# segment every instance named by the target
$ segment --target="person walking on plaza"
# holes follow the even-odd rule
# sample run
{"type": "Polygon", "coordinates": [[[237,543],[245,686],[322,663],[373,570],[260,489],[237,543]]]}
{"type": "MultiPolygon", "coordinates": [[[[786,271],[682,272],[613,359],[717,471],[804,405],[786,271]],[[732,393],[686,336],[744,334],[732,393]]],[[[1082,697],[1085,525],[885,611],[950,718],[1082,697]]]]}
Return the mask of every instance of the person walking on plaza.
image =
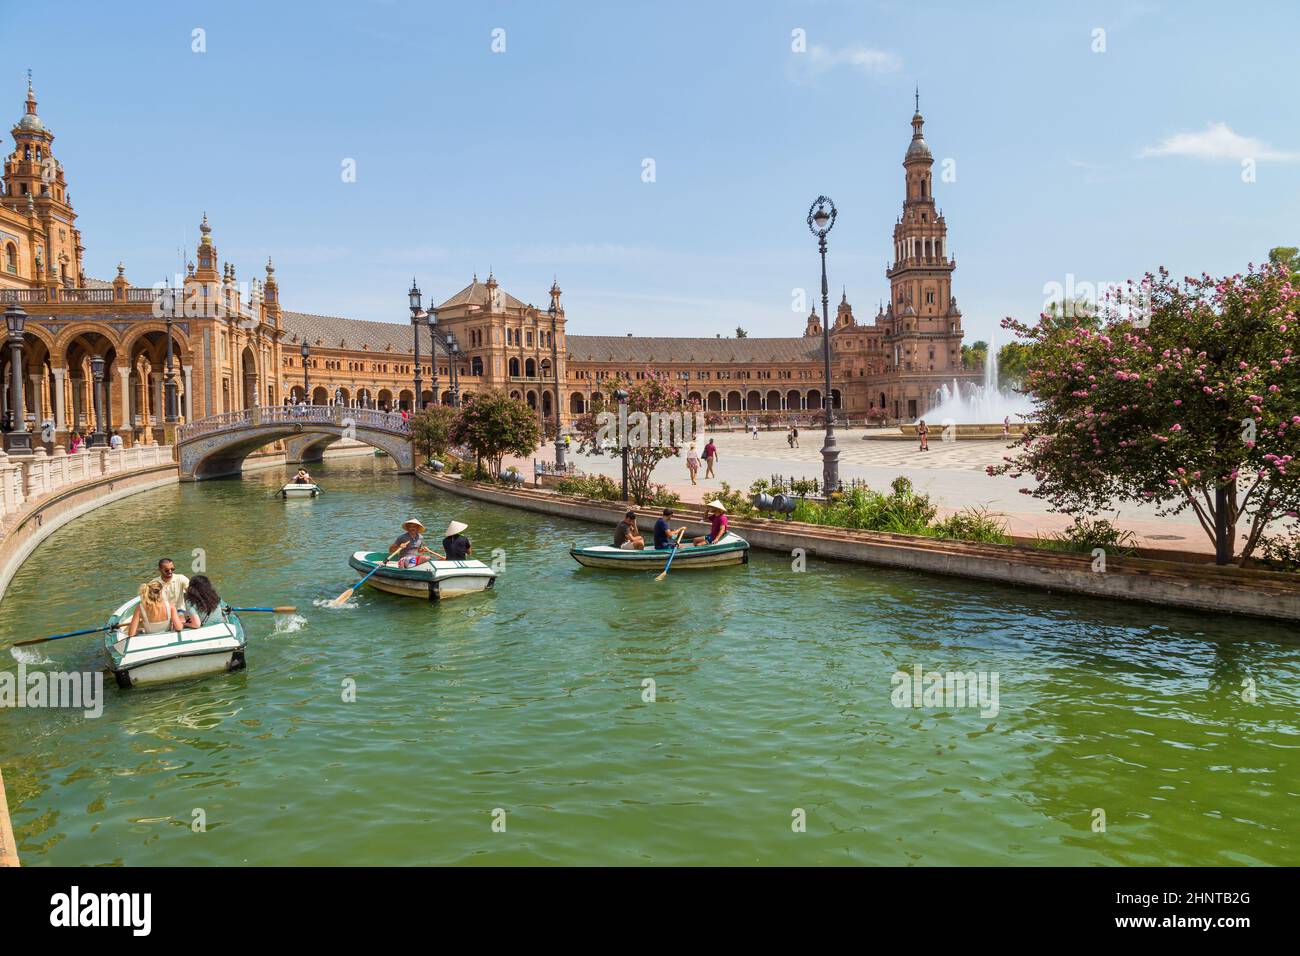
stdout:
{"type": "Polygon", "coordinates": [[[1009,437],[1009,432],[1010,420],[1009,415],[1005,417],[1004,416],[1002,435],[1003,438],[1009,437]]]}
{"type": "Polygon", "coordinates": [[[924,420],[918,420],[917,433],[919,440],[919,451],[928,451],[928,427],[924,420]]]}
{"type": "Polygon", "coordinates": [[[703,456],[706,466],[706,471],[705,478],[710,478],[715,477],[715,468],[718,458],[718,453],[714,441],[711,437],[706,444],[703,452],[703,456]]]}
{"type": "Polygon", "coordinates": [[[799,433],[796,425],[792,425],[791,430],[791,434],[794,448],[799,448],[799,433]]]}
{"type": "Polygon", "coordinates": [[[692,486],[697,484],[697,476],[700,465],[700,458],[693,441],[689,447],[686,458],[686,462],[692,486]]]}
{"type": "Polygon", "coordinates": [[[110,438],[109,445],[111,450],[118,450],[122,448],[123,442],[121,435],[115,432],[110,438]]]}

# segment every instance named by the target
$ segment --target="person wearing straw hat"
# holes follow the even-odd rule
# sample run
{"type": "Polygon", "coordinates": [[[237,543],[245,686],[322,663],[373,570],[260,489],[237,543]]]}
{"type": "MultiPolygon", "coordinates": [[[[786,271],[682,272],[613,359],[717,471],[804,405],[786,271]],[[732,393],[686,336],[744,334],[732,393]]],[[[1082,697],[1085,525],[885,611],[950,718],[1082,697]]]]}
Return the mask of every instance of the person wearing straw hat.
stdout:
{"type": "Polygon", "coordinates": [[[467,528],[467,524],[453,520],[449,524],[442,542],[446,556],[445,560],[461,561],[468,559],[472,549],[471,542],[463,533],[467,528]]]}
{"type": "Polygon", "coordinates": [[[706,513],[710,521],[710,531],[707,535],[695,538],[693,542],[696,546],[715,543],[727,533],[727,517],[726,510],[722,503],[716,500],[705,503],[706,513]]]}
{"type": "Polygon", "coordinates": [[[423,536],[426,527],[418,519],[412,518],[402,523],[404,533],[395,540],[389,550],[390,554],[397,553],[398,567],[411,568],[429,559],[423,555],[437,553],[426,547],[423,536]]]}

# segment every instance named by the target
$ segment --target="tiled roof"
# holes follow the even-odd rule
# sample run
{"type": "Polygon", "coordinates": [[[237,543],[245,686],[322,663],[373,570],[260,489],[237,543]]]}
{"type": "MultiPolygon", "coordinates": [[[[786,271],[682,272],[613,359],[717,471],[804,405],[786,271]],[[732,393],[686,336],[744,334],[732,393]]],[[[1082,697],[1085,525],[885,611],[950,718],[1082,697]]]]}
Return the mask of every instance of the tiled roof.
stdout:
{"type": "MultiPolygon", "coordinates": [[[[473,305],[486,306],[488,302],[488,290],[486,285],[478,281],[476,277],[474,281],[459,292],[441,304],[437,309],[444,309],[450,307],[464,305],[473,305]]],[[[498,292],[506,309],[525,309],[527,305],[498,287],[498,292]]]]}
{"type": "Polygon", "coordinates": [[[568,361],[610,362],[640,364],[691,363],[785,364],[818,361],[821,356],[820,338],[719,338],[592,336],[568,335],[567,339],[568,361]]]}
{"type": "MultiPolygon", "coordinates": [[[[792,364],[821,361],[821,341],[819,337],[761,338],[715,338],[598,336],[567,335],[568,360],[579,362],[610,362],[637,365],[680,363],[792,364]]],[[[362,320],[284,311],[282,317],[286,345],[292,347],[305,339],[309,345],[361,351],[364,344],[370,352],[391,352],[413,354],[412,327],[403,323],[362,320]]]]}
{"type": "Polygon", "coordinates": [[[388,353],[390,345],[393,352],[412,354],[414,346],[411,326],[395,322],[383,322],[282,311],[282,325],[286,332],[285,344],[297,344],[305,339],[308,344],[331,348],[344,348],[361,351],[364,343],[370,352],[388,353]]]}

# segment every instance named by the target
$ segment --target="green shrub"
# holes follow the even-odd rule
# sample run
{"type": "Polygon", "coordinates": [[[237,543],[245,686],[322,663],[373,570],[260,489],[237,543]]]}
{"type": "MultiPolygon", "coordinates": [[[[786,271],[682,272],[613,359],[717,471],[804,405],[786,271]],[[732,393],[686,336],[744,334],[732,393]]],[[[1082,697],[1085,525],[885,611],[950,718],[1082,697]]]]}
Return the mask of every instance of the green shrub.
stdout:
{"type": "Polygon", "coordinates": [[[1265,564],[1272,570],[1296,572],[1300,570],[1300,535],[1292,534],[1266,537],[1261,540],[1261,557],[1265,564]]]}
{"type": "Polygon", "coordinates": [[[711,500],[718,500],[726,509],[728,514],[732,516],[754,516],[758,514],[757,510],[752,504],[746,494],[738,489],[733,489],[725,480],[721,485],[721,489],[712,496],[711,500]]]}
{"type": "Polygon", "coordinates": [[[1101,548],[1109,554],[1130,555],[1134,553],[1137,544],[1135,535],[1130,531],[1120,529],[1107,519],[1075,516],[1072,524],[1063,531],[1048,538],[1039,537],[1034,544],[1038,547],[1054,550],[1081,553],[1090,553],[1097,548],[1101,548]]]}
{"type": "Polygon", "coordinates": [[[664,484],[656,484],[651,486],[651,495],[648,504],[660,508],[672,508],[678,506],[681,502],[680,494],[670,491],[664,484]]]}
{"type": "Polygon", "coordinates": [[[622,496],[621,487],[608,477],[603,475],[574,475],[562,479],[556,487],[560,494],[596,500],[620,500],[622,496]]]}
{"type": "Polygon", "coordinates": [[[990,512],[984,507],[970,507],[937,522],[930,528],[930,533],[939,538],[986,543],[1011,544],[1004,517],[990,512]]]}

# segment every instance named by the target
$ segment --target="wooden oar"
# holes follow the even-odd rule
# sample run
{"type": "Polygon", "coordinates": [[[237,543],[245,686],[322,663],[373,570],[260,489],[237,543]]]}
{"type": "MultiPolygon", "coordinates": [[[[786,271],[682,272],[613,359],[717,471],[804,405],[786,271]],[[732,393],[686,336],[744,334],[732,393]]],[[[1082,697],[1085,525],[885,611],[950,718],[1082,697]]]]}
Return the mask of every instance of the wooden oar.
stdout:
{"type": "Polygon", "coordinates": [[[678,531],[676,538],[676,542],[669,556],[663,572],[656,576],[656,582],[661,581],[668,575],[671,564],[677,551],[680,547],[681,539],[686,529],[684,528],[678,531]]]}
{"type": "Polygon", "coordinates": [[[96,628],[76,631],[48,637],[17,642],[12,647],[28,646],[70,637],[102,632],[108,630],[118,625],[107,625],[96,628]]]}
{"type": "Polygon", "coordinates": [[[338,607],[347,601],[353,594],[358,587],[359,587],[385,563],[390,560],[402,550],[401,546],[390,553],[384,561],[379,563],[359,581],[353,586],[346,590],[331,602],[331,606],[338,607]]]}
{"type": "Polygon", "coordinates": [[[298,610],[296,606],[258,607],[233,607],[227,606],[226,610],[232,612],[268,612],[280,614],[285,614],[294,613],[298,610]]]}

